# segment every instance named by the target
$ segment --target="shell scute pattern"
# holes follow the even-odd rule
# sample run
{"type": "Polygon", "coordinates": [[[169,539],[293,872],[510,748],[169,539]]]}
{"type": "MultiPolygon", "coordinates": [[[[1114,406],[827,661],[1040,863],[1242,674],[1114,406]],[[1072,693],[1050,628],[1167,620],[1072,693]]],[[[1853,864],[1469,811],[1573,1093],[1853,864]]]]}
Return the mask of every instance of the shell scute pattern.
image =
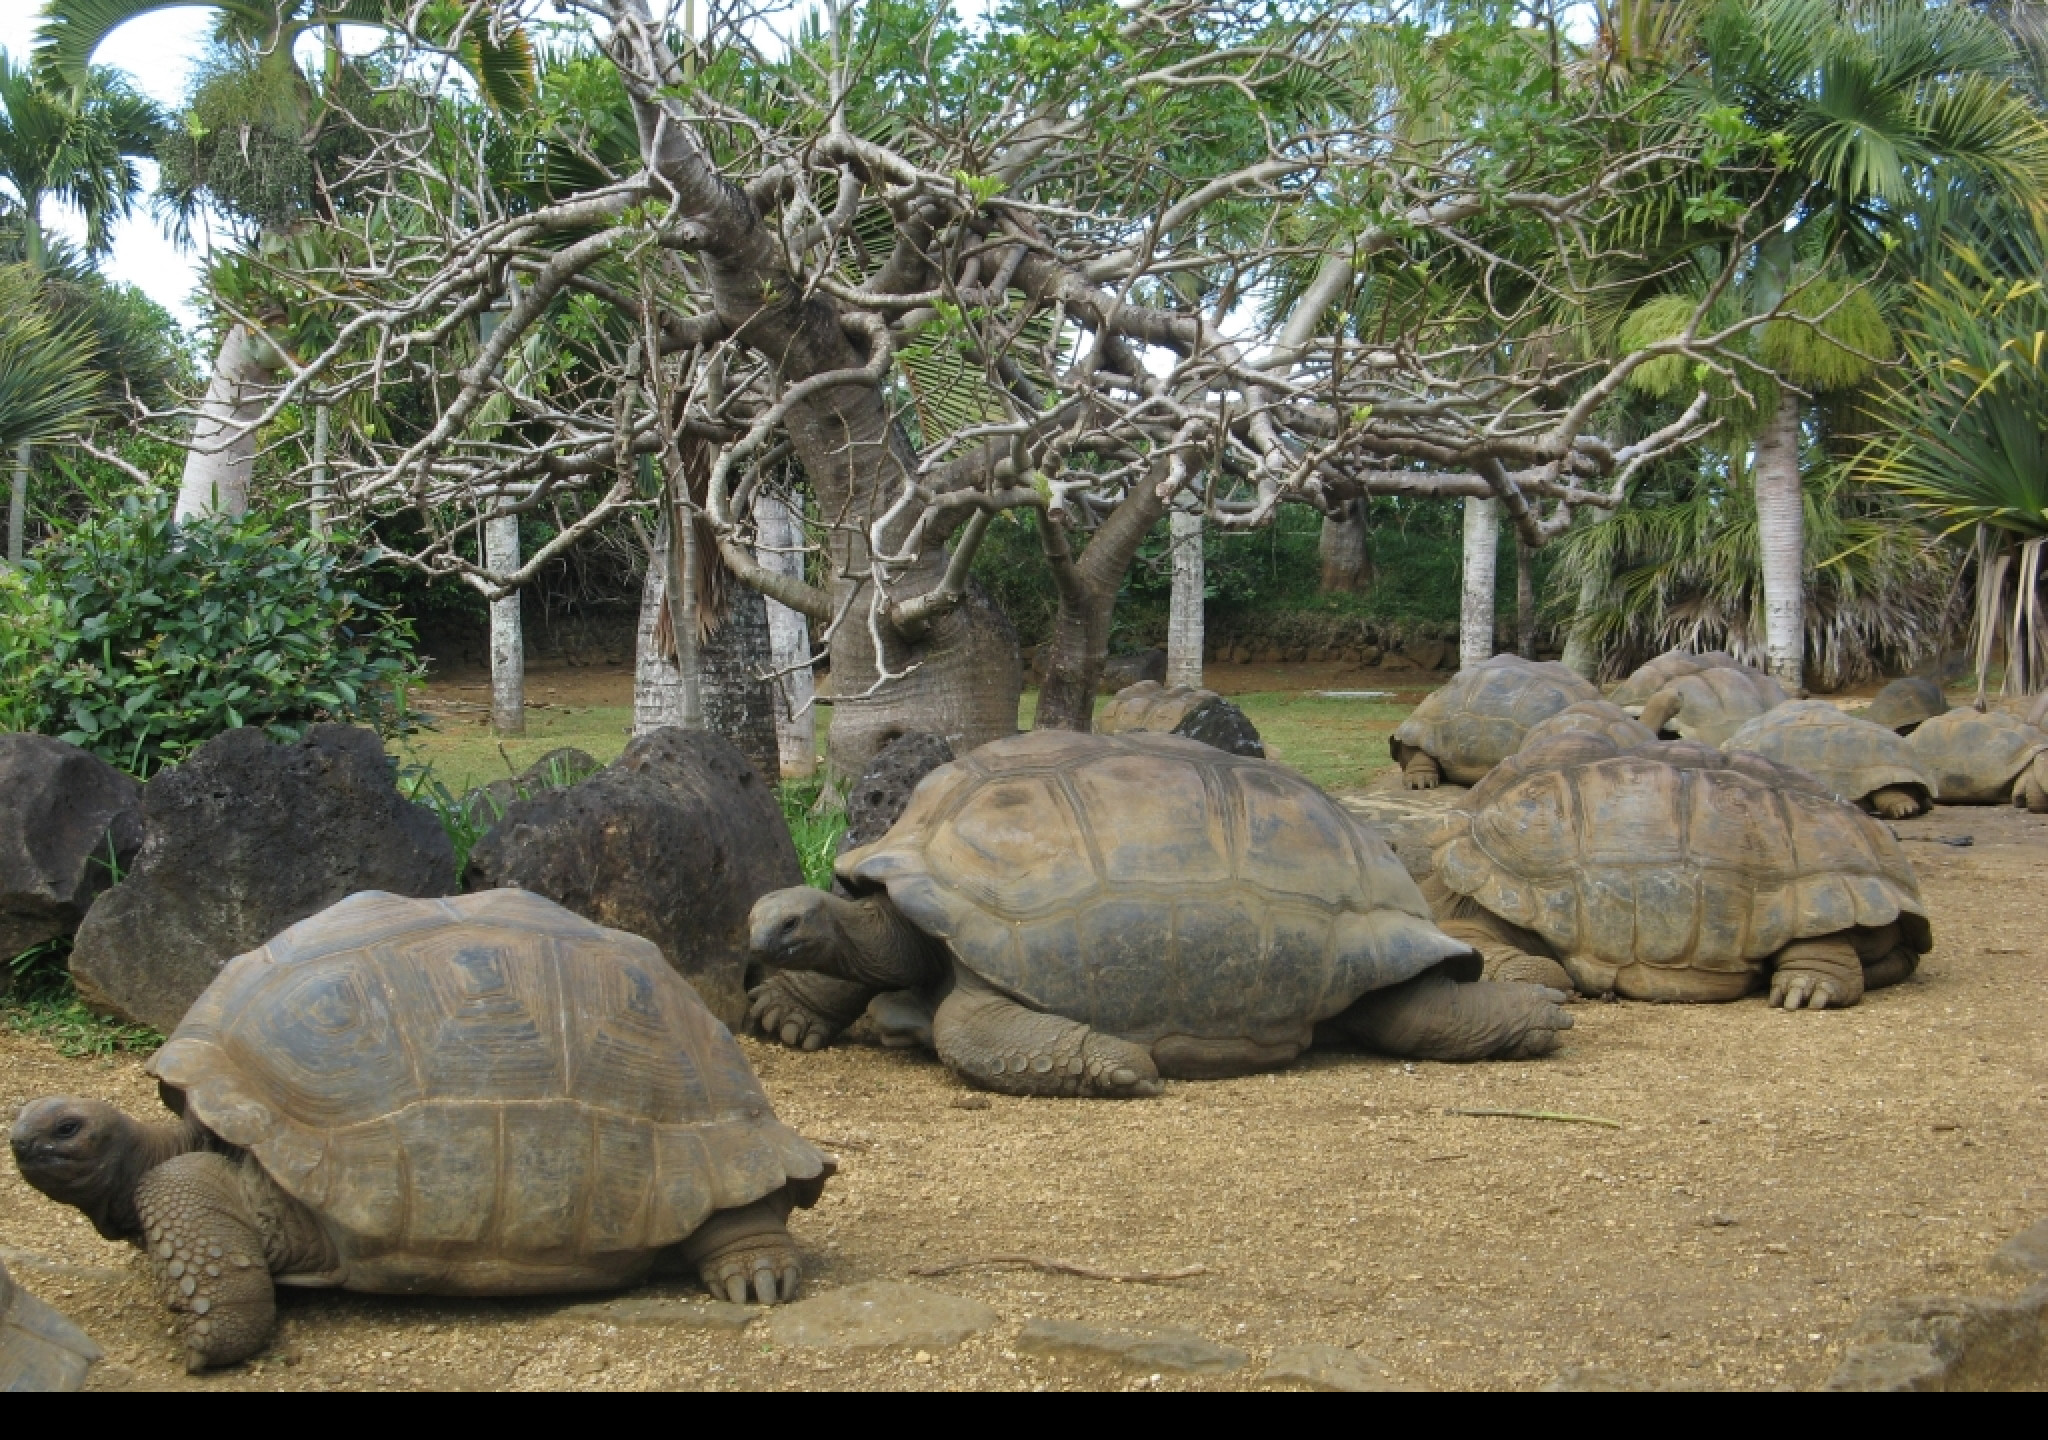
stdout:
{"type": "Polygon", "coordinates": [[[1628,748],[1655,740],[1655,735],[1619,705],[1609,700],[1596,699],[1574,703],[1532,726],[1522,739],[1520,749],[1526,750],[1562,734],[1584,732],[1608,738],[1621,748],[1628,748]]]}
{"type": "Polygon", "coordinates": [[[1470,823],[1451,833],[1438,854],[1439,872],[1449,886],[1512,922],[1538,932],[1564,957],[1581,957],[1609,965],[1741,972],[1795,940],[1899,920],[1922,951],[1932,942],[1912,871],[1894,840],[1870,817],[1806,788],[1782,788],[1728,763],[1708,764],[1704,747],[1657,744],[1618,754],[1574,735],[1503,767],[1467,800],[1470,823]]]}
{"type": "Polygon", "coordinates": [[[1641,706],[1668,683],[1680,677],[1716,668],[1745,668],[1734,656],[1719,650],[1695,653],[1672,650],[1654,657],[1640,666],[1614,688],[1608,698],[1618,706],[1641,706]]]}
{"type": "Polygon", "coordinates": [[[823,1156],[779,1123],[735,1043],[650,942],[595,926],[525,892],[498,891],[434,902],[359,895],[230,963],[150,1066],[213,1132],[250,1150],[279,1184],[341,1232],[355,1289],[519,1288],[522,1273],[551,1289],[546,1270],[579,1257],[629,1273],[653,1251],[687,1237],[711,1213],[822,1175],[823,1156]],[[343,941],[359,916],[375,940],[351,949],[343,941]],[[397,923],[400,906],[411,912],[411,933],[397,923]]]}
{"type": "Polygon", "coordinates": [[[2048,735],[2005,710],[1979,712],[1965,706],[1932,718],[1920,725],[1906,741],[1913,756],[1934,783],[1936,799],[1946,804],[2002,804],[2009,800],[2014,783],[2035,757],[2048,750],[2048,735]]]}
{"type": "Polygon", "coordinates": [[[1679,699],[1678,709],[1666,727],[1682,738],[1720,747],[1747,722],[1789,701],[1789,695],[1774,677],[1742,667],[1715,667],[1675,678],[1653,695],[1652,700],[1671,693],[1679,699]]]}
{"type": "Polygon", "coordinates": [[[1783,704],[1745,723],[1724,746],[1727,751],[1755,753],[1812,775],[1830,792],[1854,801],[1887,786],[1917,791],[1923,799],[1931,797],[1933,783],[1918,765],[1907,740],[1888,728],[1845,713],[1825,701],[1808,700],[1783,704]]]}
{"type": "Polygon", "coordinates": [[[1239,757],[1184,738],[1138,733],[1060,744],[1026,736],[980,748],[920,789],[902,819],[881,841],[840,858],[839,876],[856,890],[885,885],[894,904],[914,925],[948,943],[959,963],[1024,1003],[1122,1036],[1299,1034],[1304,1024],[1334,1014],[1368,989],[1393,984],[1464,951],[1433,930],[1419,892],[1386,847],[1307,781],[1267,762],[1239,757]],[[1025,882],[1016,867],[1031,841],[1006,838],[1032,826],[1063,836],[1056,883],[1025,882]]]}
{"type": "Polygon", "coordinates": [[[1558,662],[1530,662],[1513,655],[1502,655],[1460,672],[1451,681],[1429,695],[1390,737],[1390,749],[1398,762],[1411,747],[1435,758],[1448,779],[1469,784],[1519,749],[1529,729],[1572,704],[1600,698],[1595,686],[1558,662]]]}

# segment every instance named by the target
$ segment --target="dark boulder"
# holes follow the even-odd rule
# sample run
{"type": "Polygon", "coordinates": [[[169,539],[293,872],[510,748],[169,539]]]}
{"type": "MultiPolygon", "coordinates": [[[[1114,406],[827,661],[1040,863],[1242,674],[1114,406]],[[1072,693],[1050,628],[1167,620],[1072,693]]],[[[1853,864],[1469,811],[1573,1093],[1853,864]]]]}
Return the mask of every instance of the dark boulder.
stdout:
{"type": "Polygon", "coordinates": [[[516,777],[508,777],[471,790],[461,800],[463,812],[470,824],[485,829],[495,825],[514,801],[579,783],[604,768],[600,762],[579,748],[563,747],[547,752],[516,777]]]}
{"type": "Polygon", "coordinates": [[[747,915],[755,900],[769,891],[803,883],[801,867],[777,799],[758,772],[730,742],[711,732],[663,728],[632,740],[616,762],[580,783],[516,800],[471,853],[464,886],[471,891],[514,886],[540,894],[599,924],[653,940],[719,1019],[737,1029],[746,1013],[747,915]]]}
{"type": "Polygon", "coordinates": [[[26,949],[75,932],[96,897],[133,863],[143,840],[141,786],[96,756],[64,741],[36,734],[0,733],[0,993],[6,992],[12,976],[6,962],[26,949]]]}
{"type": "Polygon", "coordinates": [[[848,827],[839,842],[839,854],[881,838],[902,813],[918,783],[929,773],[957,758],[946,739],[926,732],[912,732],[899,736],[878,752],[847,793],[848,827]]]}
{"type": "Polygon", "coordinates": [[[434,813],[401,797],[380,738],[369,729],[319,724],[297,743],[274,744],[255,728],[226,731],[143,789],[144,843],[131,874],[95,902],[77,933],[70,969],[81,996],[94,1008],[168,1033],[230,958],[260,946],[282,930],[359,891],[376,890],[425,898],[451,893],[456,881],[451,843],[434,813]]]}
{"type": "Polygon", "coordinates": [[[1193,711],[1175,727],[1172,733],[1196,740],[1233,755],[1264,758],[1266,753],[1259,732],[1242,710],[1232,702],[1219,696],[1193,711]]]}

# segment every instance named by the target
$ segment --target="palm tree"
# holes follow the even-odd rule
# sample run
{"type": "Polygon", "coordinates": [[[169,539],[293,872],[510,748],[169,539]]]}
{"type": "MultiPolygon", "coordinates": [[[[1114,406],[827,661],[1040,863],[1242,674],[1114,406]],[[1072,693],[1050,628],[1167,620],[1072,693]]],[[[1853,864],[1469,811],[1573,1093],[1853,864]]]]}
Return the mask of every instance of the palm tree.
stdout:
{"type": "MultiPolygon", "coordinates": [[[[2016,84],[2014,47],[1996,24],[1964,6],[1910,0],[1723,0],[1703,15],[1698,31],[1705,60],[1699,102],[1720,114],[1740,116],[1766,166],[1733,168],[1725,195],[1760,221],[1747,263],[1749,301],[1760,307],[1799,291],[1801,230],[1817,226],[1859,279],[1881,274],[1887,243],[1911,228],[1908,218],[1940,182],[1966,181],[2029,203],[2048,186],[2048,130],[2016,84]]],[[[1787,383],[1756,437],[1754,471],[1770,668],[1790,687],[1803,682],[1805,577],[1801,487],[1802,389],[1854,384],[1883,359],[1839,332],[1807,344],[1782,331],[1778,352],[1758,354],[1787,383]]],[[[1842,314],[1840,306],[1793,306],[1809,316],[1842,314]]]]}
{"type": "MultiPolygon", "coordinates": [[[[306,148],[315,143],[346,68],[339,37],[339,25],[375,26],[402,32],[417,8],[399,0],[199,0],[217,15],[216,34],[252,63],[257,83],[251,89],[267,109],[285,113],[246,117],[306,148]],[[296,57],[297,41],[308,33],[325,37],[319,74],[302,72],[296,57]]],[[[245,505],[255,446],[245,424],[258,409],[256,394],[285,368],[275,339],[238,320],[223,335],[195,424],[176,512],[182,518],[219,509],[238,514],[245,505]]],[[[196,0],[49,0],[39,40],[39,60],[60,76],[81,77],[91,73],[91,58],[109,34],[135,18],[173,8],[189,8],[196,0]]],[[[523,31],[511,27],[495,42],[481,25],[464,28],[456,51],[491,104],[522,105],[531,92],[534,59],[523,31]]],[[[430,40],[434,24],[450,25],[466,11],[432,11],[421,23],[430,40]]]]}
{"type": "Polygon", "coordinates": [[[93,369],[93,349],[79,321],[60,322],[49,312],[40,293],[40,276],[27,264],[0,266],[0,445],[47,441],[74,430],[89,417],[98,399],[98,378],[93,369]]]}
{"type": "MultiPolygon", "coordinates": [[[[164,124],[158,108],[109,70],[84,68],[70,87],[55,83],[0,51],[0,177],[12,187],[27,269],[40,280],[50,258],[42,211],[49,201],[73,204],[85,217],[87,254],[95,258],[109,248],[112,224],[127,215],[142,184],[135,160],[152,156],[164,124]]],[[[21,559],[34,434],[25,431],[15,437],[13,481],[9,507],[8,559],[17,564],[21,559]]]]}

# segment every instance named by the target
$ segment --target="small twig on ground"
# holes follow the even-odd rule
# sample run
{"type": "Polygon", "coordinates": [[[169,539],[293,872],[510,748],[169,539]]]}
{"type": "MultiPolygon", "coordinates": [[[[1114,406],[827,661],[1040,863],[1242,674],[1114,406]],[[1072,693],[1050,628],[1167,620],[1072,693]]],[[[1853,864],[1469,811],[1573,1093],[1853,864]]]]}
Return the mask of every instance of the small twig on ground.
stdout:
{"type": "Polygon", "coordinates": [[[1513,1118],[1532,1120],[1587,1124],[1608,1128],[1622,1129],[1621,1122],[1608,1118],[1568,1113],[1518,1109],[1484,1108],[1447,1108],[1444,1114],[1455,1116],[1513,1118]]]}
{"type": "Polygon", "coordinates": [[[935,1277],[975,1268],[994,1266],[1024,1266],[1044,1273],[1068,1275],[1117,1283],[1158,1283],[1195,1277],[1212,1273],[1206,1266],[1198,1264],[1170,1271],[1109,1271],[1058,1259],[1015,1253],[1004,1253],[965,1259],[938,1265],[913,1268],[909,1273],[921,1277],[935,1277]]]}
{"type": "Polygon", "coordinates": [[[865,1152],[875,1149],[874,1142],[819,1136],[806,1136],[805,1139],[812,1144],[828,1150],[849,1150],[857,1152],[865,1152]]]}

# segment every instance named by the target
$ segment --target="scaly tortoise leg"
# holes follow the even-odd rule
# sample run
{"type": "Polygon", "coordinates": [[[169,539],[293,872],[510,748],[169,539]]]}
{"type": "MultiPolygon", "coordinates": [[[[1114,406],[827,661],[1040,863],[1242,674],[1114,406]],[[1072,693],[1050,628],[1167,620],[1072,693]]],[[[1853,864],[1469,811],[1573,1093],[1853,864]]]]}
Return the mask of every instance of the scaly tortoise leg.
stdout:
{"type": "Polygon", "coordinates": [[[943,1062],[972,1083],[1014,1095],[1135,1097],[1158,1095],[1164,1087],[1149,1052],[1140,1046],[1057,1015],[1031,1010],[964,978],[938,1007],[933,1023],[934,1044],[943,1062]]]}
{"type": "Polygon", "coordinates": [[[695,1268],[706,1289],[716,1298],[743,1305],[748,1301],[750,1284],[760,1303],[769,1305],[794,1299],[801,1285],[801,1259],[785,1224],[792,1203],[786,1191],[779,1191],[759,1201],[714,1213],[680,1246],[683,1263],[695,1268]]]}
{"type": "Polygon", "coordinates": [[[1575,1021],[1560,1007],[1568,997],[1556,989],[1491,981],[1456,982],[1439,969],[1361,998],[1339,1017],[1341,1025],[1362,1043],[1382,1053],[1401,1057],[1447,1061],[1530,1058],[1552,1052],[1575,1021]]]}
{"type": "Polygon", "coordinates": [[[1769,1005],[1787,1010],[1845,1008],[1861,1001],[1865,988],[1864,967],[1855,945],[1845,938],[1826,937],[1794,942],[1778,952],[1771,983],[1769,1005]]]}
{"type": "Polygon", "coordinates": [[[2034,814],[2048,814],[2048,751],[2036,756],[2015,782],[2012,794],[2012,804],[2034,814]]]}
{"type": "Polygon", "coordinates": [[[1442,771],[1437,759],[1420,750],[1414,750],[1402,764],[1404,784],[1409,790],[1426,790],[1438,788],[1442,781],[1442,771]]]}
{"type": "Polygon", "coordinates": [[[1892,820],[1908,819],[1923,813],[1928,807],[1921,796],[1902,786],[1885,786],[1873,791],[1865,800],[1873,813],[1892,820]]]}
{"type": "Polygon", "coordinates": [[[814,1051],[823,1047],[861,1017],[878,992],[875,987],[815,972],[785,971],[776,974],[749,992],[749,1022],[765,1036],[792,1048],[814,1051]]]}
{"type": "Polygon", "coordinates": [[[1480,979],[1513,983],[1531,984],[1564,993],[1569,999],[1576,994],[1575,981],[1563,965],[1544,951],[1542,938],[1491,913],[1473,899],[1450,890],[1436,871],[1421,878],[1420,888],[1441,931],[1479,951],[1482,963],[1480,979]]]}
{"type": "Polygon", "coordinates": [[[145,1247],[169,1308],[176,1313],[189,1373],[235,1363],[261,1351],[269,1342],[275,1323],[274,1291],[263,1236],[244,1196],[236,1162],[218,1153],[198,1152],[176,1156],[151,1170],[136,1185],[136,1206],[145,1247]]]}

